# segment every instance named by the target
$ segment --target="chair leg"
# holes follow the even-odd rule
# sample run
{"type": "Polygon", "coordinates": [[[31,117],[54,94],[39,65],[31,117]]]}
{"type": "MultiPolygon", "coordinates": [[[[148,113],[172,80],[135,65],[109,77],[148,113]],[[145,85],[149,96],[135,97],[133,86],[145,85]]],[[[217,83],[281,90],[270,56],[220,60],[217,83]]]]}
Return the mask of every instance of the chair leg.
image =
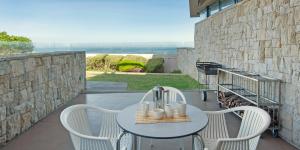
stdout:
{"type": "Polygon", "coordinates": [[[150,149],[152,150],[154,148],[153,139],[150,139],[150,149]]]}
{"type": "Polygon", "coordinates": [[[138,150],[141,150],[141,143],[142,137],[138,137],[138,150]]]}
{"type": "Polygon", "coordinates": [[[180,140],[180,150],[184,150],[184,144],[182,140],[180,140]]]}

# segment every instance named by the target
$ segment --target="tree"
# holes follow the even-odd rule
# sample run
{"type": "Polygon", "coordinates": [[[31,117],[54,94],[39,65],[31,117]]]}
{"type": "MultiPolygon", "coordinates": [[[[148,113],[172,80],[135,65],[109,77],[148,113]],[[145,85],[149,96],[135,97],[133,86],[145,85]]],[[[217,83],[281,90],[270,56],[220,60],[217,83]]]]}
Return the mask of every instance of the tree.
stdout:
{"type": "Polygon", "coordinates": [[[0,54],[4,54],[21,53],[32,52],[34,47],[31,40],[29,38],[21,36],[8,35],[6,32],[0,32],[0,54]]]}

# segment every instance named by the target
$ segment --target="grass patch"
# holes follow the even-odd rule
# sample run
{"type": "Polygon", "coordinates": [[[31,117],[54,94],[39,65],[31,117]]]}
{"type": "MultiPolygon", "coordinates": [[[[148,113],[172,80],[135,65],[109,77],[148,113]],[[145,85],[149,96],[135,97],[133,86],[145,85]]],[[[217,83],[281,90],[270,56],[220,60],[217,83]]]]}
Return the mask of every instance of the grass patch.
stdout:
{"type": "Polygon", "coordinates": [[[132,75],[124,74],[100,74],[102,75],[98,75],[91,77],[87,78],[88,81],[104,81],[123,82],[127,82],[128,84],[128,90],[149,90],[158,84],[162,86],[169,86],[184,90],[191,89],[197,89],[199,85],[198,85],[197,81],[186,75],[164,75],[158,74],[160,75],[148,74],[141,74],[143,75],[136,74],[132,75]]]}

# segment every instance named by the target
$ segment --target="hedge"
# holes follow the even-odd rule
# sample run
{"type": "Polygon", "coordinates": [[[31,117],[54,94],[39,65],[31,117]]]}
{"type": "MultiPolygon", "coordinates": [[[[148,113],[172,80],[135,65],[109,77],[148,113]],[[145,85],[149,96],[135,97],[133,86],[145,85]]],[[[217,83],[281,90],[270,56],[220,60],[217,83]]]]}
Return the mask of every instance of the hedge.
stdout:
{"type": "Polygon", "coordinates": [[[134,55],[127,55],[122,59],[125,61],[129,60],[127,61],[133,61],[145,64],[147,63],[147,59],[145,57],[134,55]]]}
{"type": "Polygon", "coordinates": [[[149,59],[145,67],[146,68],[146,72],[153,73],[163,73],[164,69],[163,67],[164,61],[164,59],[162,58],[151,58],[153,59],[149,59]]]}
{"type": "Polygon", "coordinates": [[[124,57],[125,56],[119,55],[107,55],[105,58],[105,64],[109,65],[109,68],[115,71],[117,70],[117,66],[124,57]]]}
{"type": "Polygon", "coordinates": [[[120,55],[113,55],[101,54],[99,55],[94,56],[90,57],[87,57],[86,64],[87,62],[87,70],[109,71],[133,72],[148,72],[153,73],[158,72],[162,73],[164,70],[163,66],[164,62],[164,58],[153,58],[148,60],[145,58],[141,56],[131,55],[124,56],[120,55]]]}
{"type": "Polygon", "coordinates": [[[89,70],[97,70],[101,71],[104,70],[104,66],[105,66],[104,62],[104,58],[108,55],[104,54],[99,54],[99,55],[88,57],[87,56],[86,63],[86,69],[89,70]]]}
{"type": "Polygon", "coordinates": [[[123,72],[144,72],[145,68],[145,67],[144,63],[139,62],[132,60],[125,60],[123,59],[117,66],[117,70],[123,72]]]}

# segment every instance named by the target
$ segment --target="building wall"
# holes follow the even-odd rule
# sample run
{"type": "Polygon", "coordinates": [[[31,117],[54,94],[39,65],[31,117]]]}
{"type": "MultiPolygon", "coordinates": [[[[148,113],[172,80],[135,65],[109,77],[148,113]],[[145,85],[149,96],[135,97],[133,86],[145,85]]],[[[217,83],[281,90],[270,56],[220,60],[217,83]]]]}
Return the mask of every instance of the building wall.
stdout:
{"type": "MultiPolygon", "coordinates": [[[[277,78],[282,80],[282,98],[281,116],[282,128],[280,132],[280,136],[300,148],[300,43],[300,0],[244,0],[238,4],[214,15],[200,22],[195,25],[195,49],[178,49],[178,67],[185,73],[190,75],[195,78],[197,77],[195,63],[198,59],[201,61],[211,61],[223,64],[227,67],[231,67],[272,77],[277,78]]],[[[211,80],[214,84],[216,80],[211,80]]]]}
{"type": "Polygon", "coordinates": [[[55,52],[57,53],[34,54],[14,56],[0,59],[0,145],[10,140],[21,133],[25,131],[38,121],[45,117],[60,106],[71,100],[75,97],[82,91],[85,89],[85,52],[55,52]]]}

